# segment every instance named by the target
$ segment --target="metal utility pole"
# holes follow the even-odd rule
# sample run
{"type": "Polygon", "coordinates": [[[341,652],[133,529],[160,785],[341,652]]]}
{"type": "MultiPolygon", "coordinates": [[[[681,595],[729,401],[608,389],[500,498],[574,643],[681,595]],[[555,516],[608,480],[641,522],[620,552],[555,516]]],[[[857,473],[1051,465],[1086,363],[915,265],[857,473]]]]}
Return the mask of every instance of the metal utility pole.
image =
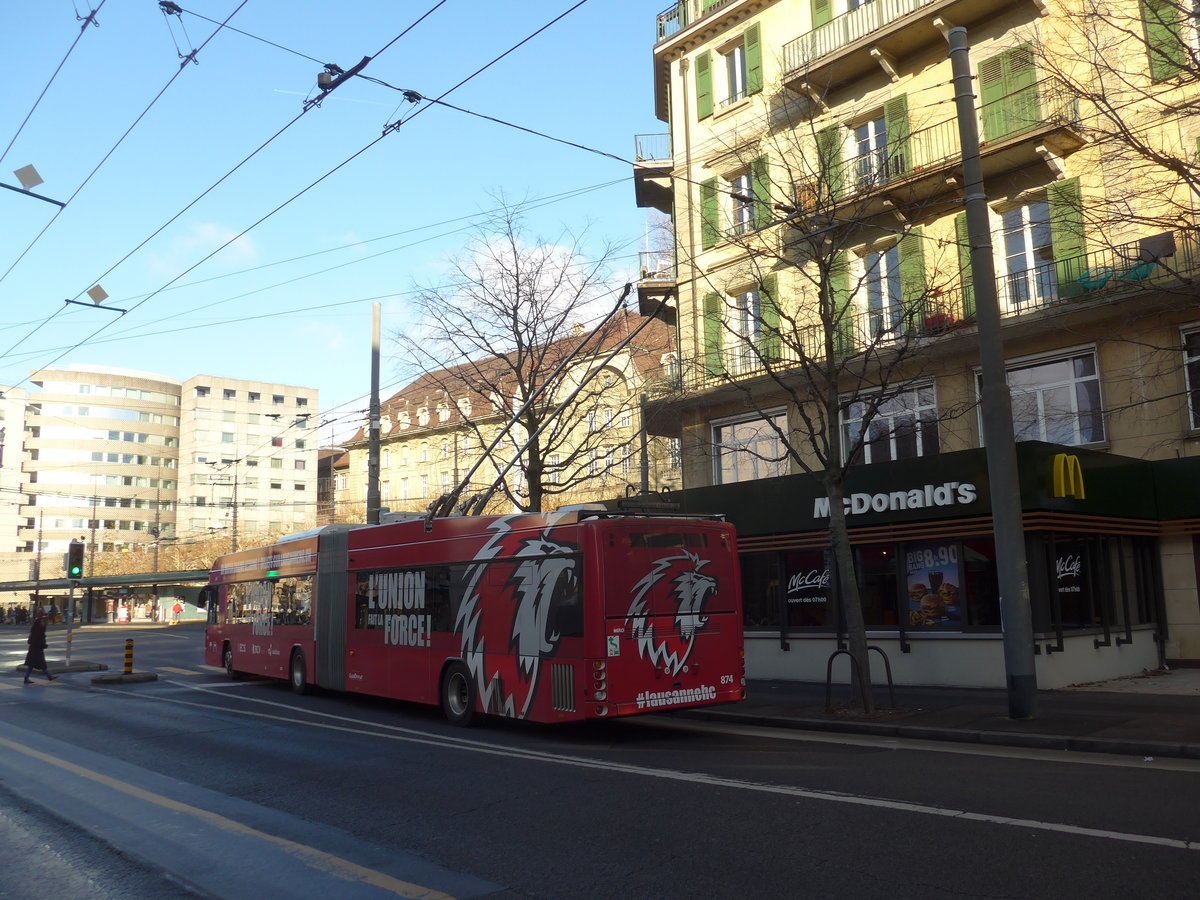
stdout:
{"type": "Polygon", "coordinates": [[[380,524],[380,410],[379,387],[380,337],[380,304],[377,302],[372,305],[371,391],[369,413],[367,489],[366,500],[366,512],[367,524],[380,524]]]}
{"type": "Polygon", "coordinates": [[[1010,393],[1007,383],[986,195],[982,177],[978,131],[966,28],[951,27],[946,36],[949,44],[964,171],[964,196],[980,352],[982,386],[981,415],[988,468],[1010,718],[1033,719],[1036,709],[1036,676],[1028,574],[1010,393]]]}

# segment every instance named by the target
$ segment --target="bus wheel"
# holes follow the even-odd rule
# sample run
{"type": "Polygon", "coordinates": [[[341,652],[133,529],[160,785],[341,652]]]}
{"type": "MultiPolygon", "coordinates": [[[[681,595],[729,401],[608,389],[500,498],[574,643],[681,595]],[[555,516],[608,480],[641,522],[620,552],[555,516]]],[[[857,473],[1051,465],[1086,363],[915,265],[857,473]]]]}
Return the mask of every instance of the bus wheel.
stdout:
{"type": "Polygon", "coordinates": [[[223,663],[227,676],[232,680],[239,680],[242,674],[234,668],[233,655],[232,649],[230,645],[226,644],[224,648],[223,657],[223,663]]]}
{"type": "Polygon", "coordinates": [[[307,680],[305,658],[302,650],[297,649],[292,652],[290,667],[290,684],[294,693],[301,695],[309,693],[309,687],[307,680]]]}
{"type": "Polygon", "coordinates": [[[473,684],[467,667],[461,661],[449,664],[443,675],[441,686],[441,703],[445,716],[451,724],[465,727],[471,724],[474,714],[474,695],[473,684]]]}

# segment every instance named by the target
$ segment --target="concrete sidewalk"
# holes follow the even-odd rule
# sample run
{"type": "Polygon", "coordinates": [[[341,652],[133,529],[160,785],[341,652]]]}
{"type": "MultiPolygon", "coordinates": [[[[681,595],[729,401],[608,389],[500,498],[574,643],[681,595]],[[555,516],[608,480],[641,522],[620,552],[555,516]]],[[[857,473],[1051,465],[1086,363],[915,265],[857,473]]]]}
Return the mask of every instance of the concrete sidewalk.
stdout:
{"type": "Polygon", "coordinates": [[[1200,759],[1200,669],[1180,669],[1059,690],[1037,692],[1037,717],[1023,722],[1008,718],[1008,699],[1005,690],[906,686],[895,688],[896,707],[891,709],[886,685],[874,687],[878,711],[869,717],[846,708],[852,696],[848,685],[834,685],[831,694],[833,711],[826,711],[825,684],[772,681],[750,681],[745,702],[700,708],[676,714],[692,718],[804,730],[851,733],[1088,752],[1200,759]]]}

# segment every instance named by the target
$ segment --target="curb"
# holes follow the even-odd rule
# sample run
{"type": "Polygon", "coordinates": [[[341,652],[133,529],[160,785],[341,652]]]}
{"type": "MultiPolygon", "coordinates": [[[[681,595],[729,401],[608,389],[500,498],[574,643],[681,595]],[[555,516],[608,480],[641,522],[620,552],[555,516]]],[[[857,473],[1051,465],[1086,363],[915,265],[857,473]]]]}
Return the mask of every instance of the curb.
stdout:
{"type": "Polygon", "coordinates": [[[155,681],[158,679],[158,674],[153,672],[136,672],[126,673],[125,672],[104,674],[95,676],[90,680],[92,684],[137,683],[155,681]]]}
{"type": "Polygon", "coordinates": [[[686,710],[675,714],[683,718],[804,731],[866,735],[961,743],[1134,756],[1200,759],[1200,745],[1054,734],[1048,733],[1006,732],[873,722],[832,720],[800,717],[786,718],[744,713],[686,710]]]}

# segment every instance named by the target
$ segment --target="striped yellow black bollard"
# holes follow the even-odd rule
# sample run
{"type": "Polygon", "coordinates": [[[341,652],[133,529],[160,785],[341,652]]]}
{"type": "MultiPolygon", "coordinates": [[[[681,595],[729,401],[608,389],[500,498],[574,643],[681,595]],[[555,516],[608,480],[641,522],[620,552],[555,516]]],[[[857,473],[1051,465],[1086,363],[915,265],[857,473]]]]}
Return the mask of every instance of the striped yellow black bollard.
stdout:
{"type": "Polygon", "coordinates": [[[131,674],[133,670],[134,639],[126,639],[125,643],[124,662],[124,674],[131,674]]]}
{"type": "MultiPolygon", "coordinates": [[[[123,673],[105,673],[97,675],[92,678],[92,684],[113,684],[156,681],[158,677],[157,673],[151,672],[145,672],[133,673],[134,639],[125,639],[123,673]]],[[[107,668],[105,665],[100,668],[107,668]]]]}

